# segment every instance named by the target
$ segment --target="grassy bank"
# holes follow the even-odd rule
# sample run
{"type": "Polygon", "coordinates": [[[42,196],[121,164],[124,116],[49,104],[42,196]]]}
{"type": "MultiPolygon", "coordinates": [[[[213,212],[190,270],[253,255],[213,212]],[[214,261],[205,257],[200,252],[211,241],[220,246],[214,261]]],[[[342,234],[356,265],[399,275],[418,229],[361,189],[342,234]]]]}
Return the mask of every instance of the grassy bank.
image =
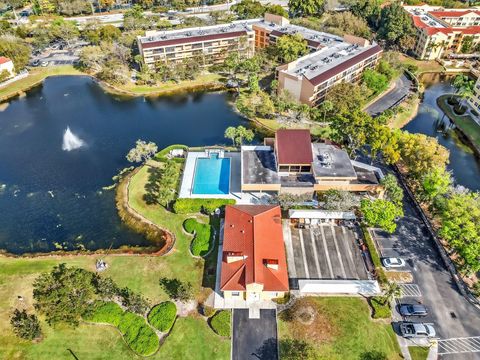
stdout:
{"type": "Polygon", "coordinates": [[[200,90],[203,88],[208,89],[214,86],[219,86],[219,82],[222,77],[221,75],[213,73],[205,73],[207,74],[202,74],[193,80],[188,80],[177,82],[172,81],[155,86],[139,85],[130,82],[124,85],[120,85],[114,86],[118,89],[135,95],[166,95],[179,92],[188,92],[196,89],[200,90]]]}
{"type": "Polygon", "coordinates": [[[0,88],[0,101],[5,100],[29,89],[39,84],[46,78],[50,76],[73,75],[86,75],[80,71],[76,69],[71,65],[63,65],[61,66],[57,66],[36,68],[32,69],[27,77],[14,82],[4,87],[0,88]]]}
{"type": "Polygon", "coordinates": [[[448,105],[447,101],[450,95],[442,95],[437,99],[437,103],[440,108],[457,127],[460,131],[471,143],[476,149],[480,155],[480,125],[469,115],[459,115],[455,114],[450,105],[448,105]]]}
{"type": "Polygon", "coordinates": [[[313,349],[315,359],[343,360],[367,358],[368,355],[377,352],[384,354],[389,360],[401,359],[400,350],[391,325],[372,321],[370,317],[370,308],[364,299],[356,298],[328,297],[298,299],[300,305],[293,306],[295,310],[292,316],[292,320],[286,321],[283,312],[279,317],[280,356],[284,350],[282,346],[286,339],[296,339],[310,345],[313,349]],[[309,319],[305,314],[313,315],[313,319],[309,319]]]}

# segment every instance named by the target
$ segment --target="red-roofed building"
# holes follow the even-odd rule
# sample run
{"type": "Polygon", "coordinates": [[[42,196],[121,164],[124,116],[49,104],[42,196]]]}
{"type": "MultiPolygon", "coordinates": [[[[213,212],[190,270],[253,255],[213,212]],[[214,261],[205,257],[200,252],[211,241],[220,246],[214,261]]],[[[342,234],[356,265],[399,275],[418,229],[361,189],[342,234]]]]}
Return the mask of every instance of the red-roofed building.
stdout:
{"type": "Polygon", "coordinates": [[[480,10],[472,9],[446,9],[425,5],[420,6],[404,6],[404,9],[411,15],[414,25],[417,30],[417,39],[414,52],[418,58],[428,60],[445,57],[453,53],[469,53],[480,52],[480,10]]]}
{"type": "Polygon", "coordinates": [[[236,206],[227,206],[225,210],[224,236],[222,254],[220,288],[223,292],[225,299],[240,299],[250,301],[267,300],[283,296],[289,289],[287,265],[283,237],[280,207],[263,205],[238,205],[236,206]]]}
{"type": "Polygon", "coordinates": [[[11,59],[10,59],[6,57],[0,56],[0,74],[5,71],[7,71],[9,74],[10,75],[6,78],[13,76],[14,74],[14,65],[11,59]]]}
{"type": "Polygon", "coordinates": [[[282,129],[277,131],[275,137],[275,146],[274,148],[277,160],[277,171],[281,173],[310,173],[313,160],[313,156],[311,142],[310,131],[306,129],[282,129]]]}

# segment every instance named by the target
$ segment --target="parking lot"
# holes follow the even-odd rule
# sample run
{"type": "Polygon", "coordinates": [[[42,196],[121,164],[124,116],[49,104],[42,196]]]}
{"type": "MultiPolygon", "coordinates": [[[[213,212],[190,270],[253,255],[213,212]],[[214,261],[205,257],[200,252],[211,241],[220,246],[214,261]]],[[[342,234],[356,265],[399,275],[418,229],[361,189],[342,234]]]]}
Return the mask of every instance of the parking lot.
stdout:
{"type": "Polygon", "coordinates": [[[354,227],[350,228],[343,226],[324,224],[301,229],[290,225],[288,227],[287,234],[285,234],[289,275],[291,282],[291,286],[295,286],[297,279],[316,279],[329,280],[334,279],[363,280],[367,280],[368,276],[364,260],[361,252],[357,244],[358,230],[354,227]]]}
{"type": "Polygon", "coordinates": [[[276,313],[276,309],[260,309],[260,319],[253,319],[249,318],[249,309],[234,309],[233,313],[232,360],[258,359],[267,360],[278,360],[278,354],[276,313]]]}

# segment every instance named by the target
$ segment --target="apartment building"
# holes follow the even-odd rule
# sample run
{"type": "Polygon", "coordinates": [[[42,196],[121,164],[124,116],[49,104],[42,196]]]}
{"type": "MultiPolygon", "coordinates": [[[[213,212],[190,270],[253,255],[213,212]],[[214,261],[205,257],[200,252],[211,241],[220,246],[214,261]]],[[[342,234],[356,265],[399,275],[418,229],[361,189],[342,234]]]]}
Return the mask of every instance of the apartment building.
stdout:
{"type": "Polygon", "coordinates": [[[6,71],[9,73],[9,77],[15,75],[14,66],[14,65],[11,59],[6,57],[0,56],[0,73],[4,72],[2,71],[6,71]]]}
{"type": "Polygon", "coordinates": [[[480,77],[478,77],[473,91],[473,96],[468,99],[469,103],[472,107],[474,109],[480,114],[480,77]]]}
{"type": "Polygon", "coordinates": [[[414,52],[419,59],[430,60],[462,52],[462,47],[467,40],[472,42],[471,49],[469,52],[480,51],[480,10],[472,9],[444,9],[440,7],[433,7],[425,4],[420,6],[404,6],[404,9],[411,15],[414,25],[417,30],[417,40],[414,52]]]}
{"type": "Polygon", "coordinates": [[[312,106],[317,106],[322,102],[330,89],[335,85],[341,82],[356,82],[360,81],[363,71],[368,68],[374,68],[378,62],[381,56],[382,50],[377,44],[372,44],[363,42],[364,46],[357,42],[352,41],[353,37],[346,37],[344,42],[338,43],[331,47],[326,47],[315,52],[302,57],[290,63],[282,65],[277,68],[277,76],[279,84],[279,89],[288,90],[297,101],[312,106]]]}
{"type": "Polygon", "coordinates": [[[266,13],[264,19],[254,19],[213,26],[166,31],[148,31],[145,36],[138,37],[138,46],[146,64],[152,68],[156,62],[179,62],[185,59],[194,58],[205,66],[222,63],[231,51],[241,52],[247,57],[254,55],[255,51],[275,44],[281,36],[299,34],[306,40],[310,54],[277,68],[276,74],[279,81],[279,91],[288,90],[299,101],[310,106],[318,106],[332,86],[343,81],[354,82],[359,81],[364,70],[375,67],[383,51],[379,46],[359,37],[347,35],[341,37],[291,24],[287,18],[266,13]]]}
{"type": "Polygon", "coordinates": [[[253,56],[254,52],[254,38],[255,34],[251,27],[251,23],[258,20],[238,21],[226,24],[196,28],[191,28],[167,31],[147,31],[145,36],[139,36],[137,39],[139,50],[147,66],[152,67],[158,62],[180,62],[186,59],[194,59],[199,62],[204,66],[222,63],[229,53],[235,51],[243,54],[248,57],[253,56]]]}

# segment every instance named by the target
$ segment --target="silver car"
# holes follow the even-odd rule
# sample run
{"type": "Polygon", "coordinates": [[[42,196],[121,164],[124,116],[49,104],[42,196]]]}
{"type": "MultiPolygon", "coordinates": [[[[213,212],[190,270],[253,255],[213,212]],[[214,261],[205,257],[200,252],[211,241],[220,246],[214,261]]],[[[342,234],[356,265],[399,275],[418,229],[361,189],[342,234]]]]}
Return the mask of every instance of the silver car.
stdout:
{"type": "Polygon", "coordinates": [[[432,338],[436,336],[435,328],[431,324],[423,323],[401,322],[400,325],[400,331],[402,336],[406,338],[432,338]]]}

